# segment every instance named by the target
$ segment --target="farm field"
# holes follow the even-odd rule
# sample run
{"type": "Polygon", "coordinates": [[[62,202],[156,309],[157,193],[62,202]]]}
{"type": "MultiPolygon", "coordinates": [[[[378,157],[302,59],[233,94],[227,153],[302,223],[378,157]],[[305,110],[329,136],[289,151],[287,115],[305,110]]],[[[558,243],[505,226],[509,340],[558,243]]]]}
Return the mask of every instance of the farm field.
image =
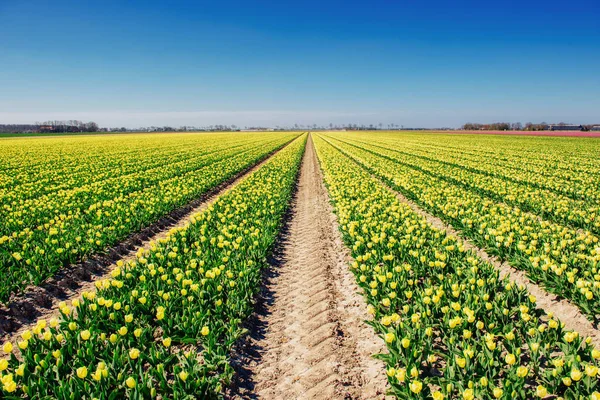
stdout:
{"type": "Polygon", "coordinates": [[[0,270],[5,279],[0,285],[0,301],[6,302],[12,294],[31,284],[38,285],[65,265],[77,262],[92,254],[101,252],[235,175],[295,137],[297,135],[232,135],[225,137],[217,135],[172,135],[164,136],[140,135],[101,137],[97,136],[58,138],[2,140],[0,159],[2,175],[0,179],[0,270]]]}
{"type": "Polygon", "coordinates": [[[4,398],[161,398],[468,399],[600,399],[600,236],[600,142],[594,138],[330,131],[322,132],[207,133],[0,139],[0,300],[12,326],[1,324],[0,382],[4,398]],[[57,275],[71,276],[73,264],[86,269],[86,260],[104,256],[113,257],[100,273],[80,278],[43,305],[28,300],[57,275]],[[126,255],[113,250],[149,226],[155,229],[126,255]],[[33,310],[30,318],[15,318],[26,303],[33,310]],[[168,217],[172,224],[157,224],[168,217]]]}

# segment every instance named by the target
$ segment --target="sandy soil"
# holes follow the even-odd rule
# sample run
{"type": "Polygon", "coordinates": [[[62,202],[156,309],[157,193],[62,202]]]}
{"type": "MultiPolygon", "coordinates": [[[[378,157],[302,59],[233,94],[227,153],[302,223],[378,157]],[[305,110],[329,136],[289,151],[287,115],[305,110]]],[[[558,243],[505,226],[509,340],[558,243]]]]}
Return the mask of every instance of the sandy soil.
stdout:
{"type": "Polygon", "coordinates": [[[450,225],[438,218],[428,213],[403,195],[384,184],[384,185],[397,196],[399,200],[410,206],[413,211],[425,217],[428,222],[436,228],[444,231],[456,237],[465,244],[466,248],[473,251],[482,259],[488,262],[500,271],[500,277],[506,277],[516,284],[525,286],[530,294],[534,295],[537,299],[537,306],[542,309],[547,313],[552,312],[564,323],[566,328],[572,330],[579,332],[582,336],[591,338],[595,346],[600,349],[600,330],[590,321],[581,312],[577,306],[548,292],[540,286],[528,279],[525,272],[514,268],[506,262],[501,262],[500,259],[487,253],[462,236],[461,232],[455,229],[450,225]]]}
{"type": "Polygon", "coordinates": [[[137,251],[141,249],[150,249],[152,243],[164,238],[170,230],[186,225],[192,215],[202,211],[264,164],[274,154],[281,150],[276,150],[257,164],[242,171],[233,178],[219,185],[196,200],[172,213],[146,229],[141,233],[134,235],[125,242],[111,249],[108,256],[98,256],[82,264],[64,268],[53,278],[42,285],[35,287],[31,287],[25,295],[11,301],[8,306],[0,307],[0,342],[7,340],[13,340],[26,330],[32,328],[39,319],[48,319],[60,316],[58,305],[61,301],[70,301],[81,296],[84,291],[95,291],[95,281],[108,278],[111,272],[116,266],[116,262],[120,260],[125,263],[136,258],[137,251]]]}
{"type": "Polygon", "coordinates": [[[299,182],[290,217],[271,264],[256,314],[250,322],[250,333],[234,357],[234,366],[238,372],[238,380],[228,398],[293,399],[367,399],[384,398],[387,382],[383,363],[371,357],[372,354],[385,352],[383,342],[364,321],[368,318],[366,306],[348,266],[350,257],[342,242],[323,181],[312,141],[309,139],[301,168],[299,182]]]}

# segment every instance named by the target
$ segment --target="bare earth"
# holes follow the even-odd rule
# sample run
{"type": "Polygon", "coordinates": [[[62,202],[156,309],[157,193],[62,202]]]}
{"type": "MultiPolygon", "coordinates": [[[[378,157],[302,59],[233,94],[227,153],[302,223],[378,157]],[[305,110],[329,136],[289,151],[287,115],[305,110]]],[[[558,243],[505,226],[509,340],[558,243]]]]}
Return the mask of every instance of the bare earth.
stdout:
{"type": "Polygon", "coordinates": [[[350,258],[342,242],[323,181],[313,144],[309,137],[301,168],[298,190],[295,197],[290,221],[279,248],[281,252],[273,263],[271,276],[266,279],[263,310],[258,312],[245,347],[234,361],[244,369],[244,382],[238,384],[230,398],[295,399],[369,399],[384,398],[387,382],[383,363],[371,357],[372,354],[384,352],[383,342],[364,321],[368,318],[366,306],[348,266],[350,258]]]}

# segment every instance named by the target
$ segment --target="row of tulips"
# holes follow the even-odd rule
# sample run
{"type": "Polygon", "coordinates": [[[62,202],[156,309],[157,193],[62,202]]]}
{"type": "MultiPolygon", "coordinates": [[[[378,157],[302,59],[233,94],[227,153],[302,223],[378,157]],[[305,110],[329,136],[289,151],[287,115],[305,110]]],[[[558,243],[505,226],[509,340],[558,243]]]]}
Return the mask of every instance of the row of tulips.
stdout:
{"type": "MultiPolygon", "coordinates": [[[[98,253],[154,222],[178,207],[182,206],[261,159],[271,152],[293,139],[297,135],[260,135],[253,141],[228,148],[228,143],[236,143],[236,137],[222,139],[207,150],[196,148],[198,155],[176,163],[170,163],[139,172],[106,179],[69,190],[47,195],[47,201],[34,205],[28,201],[6,219],[6,225],[2,228],[6,234],[0,237],[0,271],[7,277],[0,285],[0,301],[5,301],[14,293],[30,284],[39,284],[52,275],[64,265],[79,261],[92,254],[98,253]],[[19,223],[24,221],[35,226],[19,227],[19,223]]],[[[153,158],[153,154],[138,155],[137,164],[153,158]]]]}
{"type": "Polygon", "coordinates": [[[421,156],[445,162],[455,166],[466,168],[478,173],[489,175],[538,188],[551,190],[574,199],[585,200],[600,200],[598,185],[600,174],[594,164],[594,157],[598,150],[596,142],[583,139],[563,138],[497,137],[442,135],[421,136],[411,139],[397,134],[377,135],[377,142],[389,148],[401,149],[409,154],[421,156]]]}
{"type": "Polygon", "coordinates": [[[0,377],[4,398],[116,399],[125,398],[216,398],[233,375],[228,356],[232,346],[243,332],[241,323],[251,311],[253,297],[259,285],[266,256],[279,231],[283,215],[290,201],[306,139],[303,135],[291,143],[205,210],[193,216],[185,227],[170,230],[166,237],[153,244],[149,250],[138,252],[136,260],[126,264],[120,263],[110,278],[96,282],[97,291],[83,293],[82,297],[60,306],[62,318],[49,321],[41,320],[30,330],[23,333],[18,341],[4,343],[3,350],[7,355],[0,362],[0,377]]]}
{"type": "Polygon", "coordinates": [[[465,236],[490,253],[508,261],[512,266],[526,271],[532,280],[542,284],[550,291],[566,298],[577,304],[586,315],[593,319],[600,315],[600,239],[588,231],[582,231],[541,219],[535,215],[493,200],[475,192],[466,190],[463,186],[455,185],[441,178],[427,174],[380,155],[348,145],[330,138],[334,144],[371,172],[430,212],[461,230],[465,236]]]}
{"type": "MultiPolygon", "coordinates": [[[[600,233],[600,203],[592,199],[577,200],[551,190],[538,188],[527,184],[515,182],[506,178],[478,171],[481,166],[481,161],[455,163],[455,160],[445,161],[446,156],[429,155],[425,156],[411,153],[403,148],[403,144],[399,143],[390,148],[386,144],[376,141],[351,140],[344,139],[345,142],[386,157],[394,161],[447,181],[501,202],[518,207],[524,211],[532,212],[545,219],[577,228],[587,229],[596,234],[600,233]]],[[[600,179],[596,181],[595,190],[599,189],[600,179]]]]}
{"type": "MultiPolygon", "coordinates": [[[[195,135],[169,137],[158,141],[156,137],[136,136],[134,142],[130,136],[112,137],[72,137],[68,140],[63,139],[28,140],[25,145],[22,139],[2,143],[4,152],[1,156],[5,169],[0,181],[0,202],[3,206],[0,212],[5,215],[16,210],[26,204],[25,200],[36,198],[49,194],[64,196],[69,190],[120,177],[154,169],[169,164],[177,164],[182,161],[223,149],[221,142],[223,138],[210,137],[199,137],[195,135]],[[44,143],[44,147],[38,147],[40,142],[44,143]],[[17,164],[9,168],[7,164],[17,164]],[[144,156],[152,153],[152,157],[144,156]]],[[[243,136],[231,142],[230,147],[252,142],[253,138],[243,136]]]]}
{"type": "Polygon", "coordinates": [[[368,309],[373,316],[372,325],[386,343],[388,353],[378,356],[386,363],[391,392],[399,399],[433,398],[437,400],[455,398],[463,399],[600,398],[599,366],[600,352],[575,332],[565,330],[559,320],[536,307],[536,299],[522,289],[499,277],[497,270],[465,249],[461,241],[434,228],[421,216],[415,213],[367,171],[319,136],[316,140],[318,154],[343,237],[355,260],[351,266],[369,304],[368,309]]]}

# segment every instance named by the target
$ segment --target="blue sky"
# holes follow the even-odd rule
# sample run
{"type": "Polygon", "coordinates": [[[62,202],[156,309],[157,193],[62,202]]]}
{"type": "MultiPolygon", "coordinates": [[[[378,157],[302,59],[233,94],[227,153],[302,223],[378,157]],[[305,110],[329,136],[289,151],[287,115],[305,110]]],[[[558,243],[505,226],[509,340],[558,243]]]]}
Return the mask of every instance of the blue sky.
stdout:
{"type": "Polygon", "coordinates": [[[600,0],[445,1],[230,1],[63,1],[0,0],[0,123],[25,122],[47,119],[92,119],[104,126],[239,124],[395,123],[407,126],[458,126],[467,121],[600,122],[600,0]]]}

